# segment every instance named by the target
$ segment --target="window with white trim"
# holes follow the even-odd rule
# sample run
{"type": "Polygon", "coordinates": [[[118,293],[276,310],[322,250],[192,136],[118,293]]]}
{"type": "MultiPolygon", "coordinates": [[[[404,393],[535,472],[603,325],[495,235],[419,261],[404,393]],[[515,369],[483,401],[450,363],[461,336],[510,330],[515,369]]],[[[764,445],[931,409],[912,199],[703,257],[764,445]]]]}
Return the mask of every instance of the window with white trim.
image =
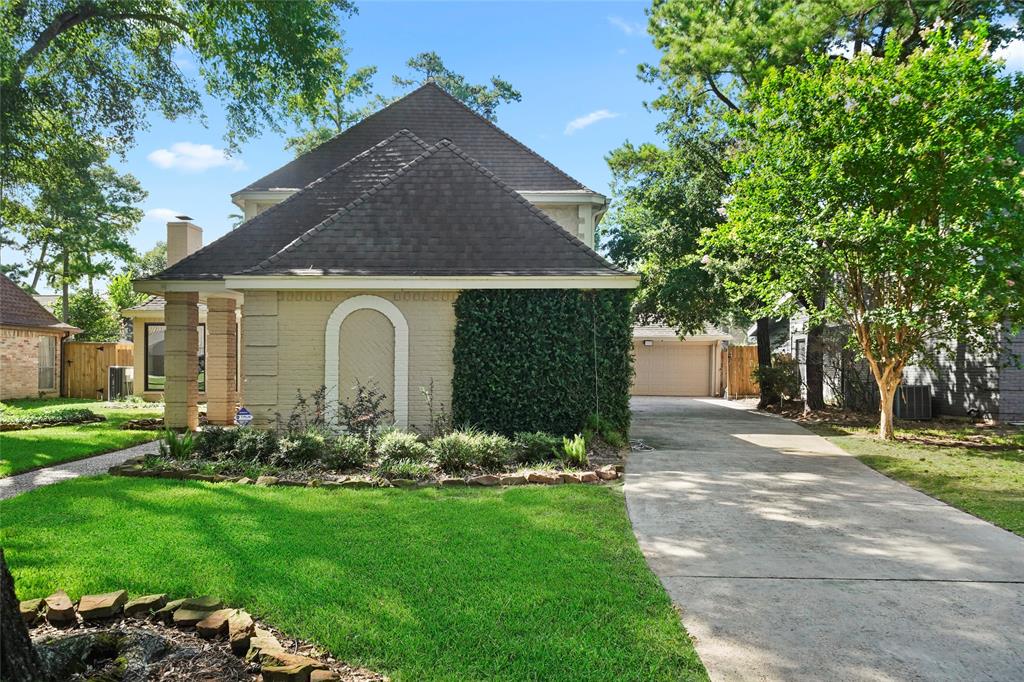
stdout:
{"type": "Polygon", "coordinates": [[[55,390],[56,386],[56,336],[40,336],[38,339],[38,389],[41,391],[48,391],[55,390]]]}

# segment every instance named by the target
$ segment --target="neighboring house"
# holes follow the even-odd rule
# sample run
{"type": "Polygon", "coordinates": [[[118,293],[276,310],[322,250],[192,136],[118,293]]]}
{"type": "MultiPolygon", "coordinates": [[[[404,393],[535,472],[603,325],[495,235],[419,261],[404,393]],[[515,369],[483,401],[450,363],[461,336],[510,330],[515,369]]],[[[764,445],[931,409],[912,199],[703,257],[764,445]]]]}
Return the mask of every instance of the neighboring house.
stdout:
{"type": "Polygon", "coordinates": [[[667,325],[635,325],[633,332],[634,360],[635,375],[631,393],[635,395],[668,396],[720,396],[723,391],[721,352],[732,338],[730,334],[708,325],[702,334],[682,336],[674,329],[667,325]]]}
{"type": "Polygon", "coordinates": [[[59,396],[61,389],[61,348],[63,339],[82,330],[61,322],[7,277],[0,273],[0,400],[59,396]]]}
{"type": "MultiPolygon", "coordinates": [[[[1007,350],[1008,354],[980,350],[961,343],[948,350],[940,350],[932,344],[926,364],[909,366],[904,372],[903,385],[925,385],[931,388],[932,412],[934,416],[965,416],[978,417],[998,422],[1024,422],[1024,369],[1015,363],[1013,355],[1024,362],[1024,333],[1009,337],[1000,331],[999,345],[1007,350]]],[[[846,336],[838,326],[825,330],[824,389],[826,402],[832,404],[844,403],[860,407],[876,407],[878,398],[875,383],[863,361],[855,360],[853,351],[845,350],[846,336]]],[[[782,347],[800,363],[802,375],[806,378],[806,315],[795,315],[789,319],[789,338],[782,347]]]]}
{"type": "Polygon", "coordinates": [[[166,423],[173,427],[196,426],[200,346],[205,345],[205,389],[210,423],[229,423],[242,403],[264,424],[293,408],[296,392],[327,386],[330,400],[348,398],[356,381],[373,381],[385,389],[398,426],[424,427],[430,416],[419,391],[432,383],[437,404],[451,405],[456,300],[464,289],[620,289],[636,287],[637,277],[611,265],[593,250],[595,228],[607,199],[585,187],[430,82],[315,149],[232,195],[233,201],[243,209],[247,222],[201,249],[201,230],[185,218],[168,224],[168,269],[135,283],[137,290],[163,297],[162,315],[158,299],[125,314],[162,326],[162,344],[136,336],[138,358],[152,370],[162,361],[166,423]],[[201,334],[200,302],[206,305],[205,334],[201,334]]]}

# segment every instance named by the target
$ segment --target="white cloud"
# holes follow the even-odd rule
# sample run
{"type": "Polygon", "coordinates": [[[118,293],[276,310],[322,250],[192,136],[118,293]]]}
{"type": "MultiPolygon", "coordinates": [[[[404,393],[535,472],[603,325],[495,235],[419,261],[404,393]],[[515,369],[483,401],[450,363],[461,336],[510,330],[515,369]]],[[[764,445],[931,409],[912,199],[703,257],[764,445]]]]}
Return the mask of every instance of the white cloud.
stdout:
{"type": "Polygon", "coordinates": [[[144,216],[143,220],[146,220],[163,223],[174,219],[179,215],[183,215],[182,212],[167,208],[152,208],[146,210],[144,216]]]}
{"type": "Polygon", "coordinates": [[[571,135],[602,120],[615,118],[620,115],[605,109],[601,109],[587,114],[572,120],[566,125],[564,135],[571,135]]]}
{"type": "Polygon", "coordinates": [[[1006,60],[1006,70],[1011,72],[1016,71],[1024,71],[1024,40],[1015,40],[995,51],[994,56],[1006,60]]]}
{"type": "Polygon", "coordinates": [[[246,166],[241,160],[228,157],[224,150],[216,148],[208,144],[198,144],[190,142],[178,142],[171,145],[170,149],[163,148],[152,151],[147,157],[154,165],[164,169],[175,169],[187,172],[199,172],[218,167],[228,167],[234,170],[243,170],[246,166]]]}
{"type": "Polygon", "coordinates": [[[645,27],[641,24],[636,22],[632,22],[618,16],[611,16],[607,18],[609,23],[622,31],[626,35],[631,36],[645,34],[645,27]]]}

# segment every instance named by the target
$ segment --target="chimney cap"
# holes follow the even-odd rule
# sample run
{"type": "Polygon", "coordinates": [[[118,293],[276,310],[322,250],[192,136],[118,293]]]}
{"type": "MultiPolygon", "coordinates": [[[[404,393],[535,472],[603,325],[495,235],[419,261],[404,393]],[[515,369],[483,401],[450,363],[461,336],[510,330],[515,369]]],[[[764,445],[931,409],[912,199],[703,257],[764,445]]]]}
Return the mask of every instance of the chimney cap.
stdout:
{"type": "Polygon", "coordinates": [[[180,220],[185,221],[190,221],[194,219],[190,216],[186,215],[176,215],[175,217],[180,220]]]}

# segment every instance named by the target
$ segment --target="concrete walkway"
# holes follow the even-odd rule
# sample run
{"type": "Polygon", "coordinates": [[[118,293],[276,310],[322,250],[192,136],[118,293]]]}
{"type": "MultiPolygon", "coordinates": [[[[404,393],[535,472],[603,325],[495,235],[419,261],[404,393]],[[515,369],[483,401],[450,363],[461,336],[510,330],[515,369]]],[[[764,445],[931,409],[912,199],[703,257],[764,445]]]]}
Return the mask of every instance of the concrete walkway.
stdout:
{"type": "Polygon", "coordinates": [[[132,457],[156,451],[155,440],[124,449],[75,461],[60,464],[0,479],[0,499],[5,499],[30,490],[81,476],[95,475],[105,473],[109,467],[119,464],[132,457]]]}
{"type": "Polygon", "coordinates": [[[646,559],[682,612],[682,618],[713,680],[1024,680],[1024,540],[876,473],[831,443],[785,420],[714,399],[644,398],[634,400],[633,435],[657,449],[630,455],[625,486],[629,514],[646,559]]]}

